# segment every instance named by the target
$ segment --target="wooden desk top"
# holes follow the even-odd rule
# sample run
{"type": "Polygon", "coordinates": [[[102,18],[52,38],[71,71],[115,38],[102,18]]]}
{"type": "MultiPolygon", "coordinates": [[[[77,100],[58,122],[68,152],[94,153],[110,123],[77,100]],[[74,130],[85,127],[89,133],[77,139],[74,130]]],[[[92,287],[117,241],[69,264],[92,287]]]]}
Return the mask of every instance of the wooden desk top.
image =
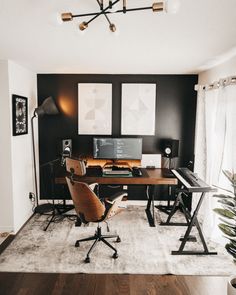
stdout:
{"type": "MultiPolygon", "coordinates": [[[[130,184],[135,185],[177,185],[178,181],[177,178],[168,178],[163,176],[163,172],[162,169],[145,169],[146,171],[143,176],[139,177],[115,177],[93,176],[86,176],[78,177],[78,181],[89,183],[110,184],[121,184],[126,185],[130,184]]],[[[66,183],[65,176],[59,176],[55,178],[55,183],[58,184],[64,184],[66,183]]]]}

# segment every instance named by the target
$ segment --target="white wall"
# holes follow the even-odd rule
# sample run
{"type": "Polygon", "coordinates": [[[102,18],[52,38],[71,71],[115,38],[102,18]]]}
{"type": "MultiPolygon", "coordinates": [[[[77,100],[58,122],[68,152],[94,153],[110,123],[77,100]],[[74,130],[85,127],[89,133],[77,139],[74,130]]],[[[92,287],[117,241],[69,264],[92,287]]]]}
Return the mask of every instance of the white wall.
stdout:
{"type": "MultiPolygon", "coordinates": [[[[9,216],[13,216],[10,226],[12,231],[17,232],[20,228],[30,216],[32,213],[32,206],[28,196],[29,196],[29,192],[34,192],[33,169],[32,147],[31,132],[30,119],[36,106],[37,90],[37,78],[36,74],[21,66],[11,61],[4,62],[5,68],[4,67],[5,74],[8,78],[8,86],[6,90],[7,94],[2,101],[9,107],[4,109],[4,115],[7,116],[7,120],[8,129],[5,128],[6,122],[4,124],[4,129],[0,124],[1,131],[8,143],[10,156],[4,161],[7,162],[5,166],[9,167],[10,173],[8,177],[12,181],[8,181],[6,185],[8,190],[9,198],[13,202],[7,207],[9,216]],[[17,136],[12,136],[12,102],[11,104],[12,94],[17,94],[28,98],[28,134],[17,136]]],[[[0,231],[3,224],[7,221],[6,217],[0,219],[0,231]]],[[[5,81],[0,76],[0,86],[2,82],[5,86],[5,81]]],[[[7,177],[3,175],[3,180],[1,177],[1,182],[7,179],[7,177]]],[[[1,204],[0,208],[2,208],[2,199],[0,195],[1,204]]],[[[1,112],[3,112],[1,107],[1,112]]]]}
{"type": "Polygon", "coordinates": [[[225,77],[236,75],[236,56],[233,57],[227,61],[213,68],[206,71],[201,72],[199,75],[199,81],[198,81],[200,85],[211,83],[218,80],[222,78],[227,78],[225,77]]]}
{"type": "Polygon", "coordinates": [[[8,61],[0,61],[0,148],[0,211],[0,231],[11,231],[14,229],[13,206],[13,199],[12,174],[11,148],[11,115],[9,91],[8,68],[8,61]]]}
{"type": "Polygon", "coordinates": [[[10,61],[9,64],[9,88],[10,96],[13,94],[17,94],[28,98],[28,134],[19,136],[12,137],[12,176],[13,184],[14,230],[17,231],[22,226],[32,213],[32,205],[29,199],[29,192],[34,192],[33,169],[33,161],[30,119],[36,106],[37,96],[37,78],[36,74],[10,61]]]}

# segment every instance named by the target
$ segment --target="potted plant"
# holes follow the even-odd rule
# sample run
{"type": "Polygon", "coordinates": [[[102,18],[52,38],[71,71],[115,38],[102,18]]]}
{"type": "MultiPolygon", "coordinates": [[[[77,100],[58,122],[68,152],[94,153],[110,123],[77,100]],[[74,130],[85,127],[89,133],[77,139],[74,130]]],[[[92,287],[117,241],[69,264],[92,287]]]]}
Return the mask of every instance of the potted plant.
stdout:
{"type": "MultiPolygon", "coordinates": [[[[224,237],[228,239],[228,242],[225,247],[228,253],[233,256],[235,263],[236,261],[236,205],[236,174],[230,172],[225,169],[223,172],[230,182],[234,190],[230,194],[224,195],[226,194],[213,195],[218,198],[218,202],[221,203],[221,208],[215,208],[213,211],[220,215],[220,219],[221,223],[218,225],[220,230],[224,233],[224,237]]],[[[229,277],[228,286],[228,295],[236,295],[236,276],[229,277]]]]}

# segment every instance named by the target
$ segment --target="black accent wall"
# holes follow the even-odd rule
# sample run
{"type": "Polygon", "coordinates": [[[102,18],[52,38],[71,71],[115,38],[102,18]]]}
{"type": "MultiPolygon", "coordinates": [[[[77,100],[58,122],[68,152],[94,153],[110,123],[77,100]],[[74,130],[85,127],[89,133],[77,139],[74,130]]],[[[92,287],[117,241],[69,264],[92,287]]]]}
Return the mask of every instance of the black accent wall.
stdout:
{"type": "MultiPolygon", "coordinates": [[[[121,83],[156,83],[156,127],[155,136],[141,136],[143,139],[143,153],[161,153],[161,139],[168,138],[180,140],[178,166],[185,166],[194,159],[194,148],[196,105],[196,93],[193,86],[198,82],[198,75],[127,75],[71,74],[38,74],[38,106],[42,103],[45,98],[52,95],[60,110],[60,115],[52,116],[45,116],[39,119],[39,153],[40,165],[60,157],[60,147],[61,139],[66,138],[71,138],[73,142],[73,154],[77,156],[86,155],[92,155],[92,135],[78,135],[78,83],[112,83],[112,137],[121,137],[121,83]]],[[[49,198],[50,193],[44,191],[44,187],[41,182],[41,197],[45,198],[49,198]]],[[[45,178],[43,174],[41,179],[45,178]]]]}

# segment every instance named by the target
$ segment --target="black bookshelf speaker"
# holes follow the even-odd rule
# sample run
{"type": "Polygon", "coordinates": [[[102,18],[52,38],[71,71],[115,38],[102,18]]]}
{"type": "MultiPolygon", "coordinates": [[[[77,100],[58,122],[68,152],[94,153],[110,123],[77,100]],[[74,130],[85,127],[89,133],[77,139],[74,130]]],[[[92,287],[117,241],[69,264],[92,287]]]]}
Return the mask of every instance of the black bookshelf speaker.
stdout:
{"type": "Polygon", "coordinates": [[[165,139],[164,141],[163,139],[162,146],[163,156],[169,158],[173,158],[178,157],[179,147],[179,140],[171,139],[165,139]]]}
{"type": "Polygon", "coordinates": [[[63,139],[62,142],[62,146],[61,151],[62,157],[71,157],[72,155],[72,140],[70,139],[63,139]]]}

